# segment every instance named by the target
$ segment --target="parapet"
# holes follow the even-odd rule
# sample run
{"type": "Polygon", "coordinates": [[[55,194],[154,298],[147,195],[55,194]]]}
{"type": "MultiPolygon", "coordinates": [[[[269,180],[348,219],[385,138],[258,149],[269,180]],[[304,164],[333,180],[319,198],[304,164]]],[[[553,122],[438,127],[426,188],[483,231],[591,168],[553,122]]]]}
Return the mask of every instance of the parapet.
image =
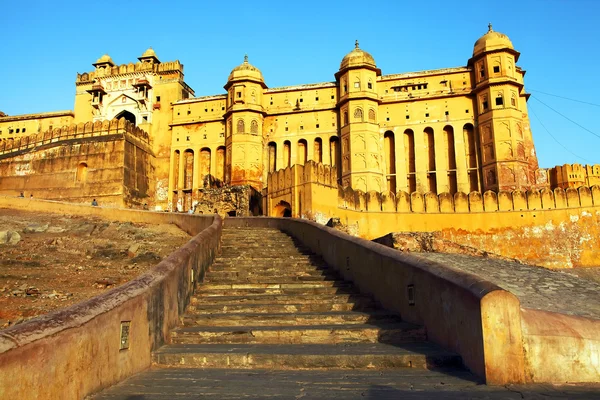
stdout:
{"type": "Polygon", "coordinates": [[[57,128],[41,133],[21,137],[6,139],[0,139],[0,155],[3,159],[8,155],[19,152],[31,150],[39,146],[57,143],[77,139],[92,139],[103,136],[120,135],[137,140],[147,145],[150,145],[150,139],[147,133],[135,125],[124,119],[114,119],[110,120],[74,124],[57,128]]]}
{"type": "Polygon", "coordinates": [[[174,61],[166,62],[154,64],[142,63],[141,62],[125,64],[108,68],[103,75],[99,75],[97,71],[87,72],[81,74],[77,73],[76,84],[85,84],[92,83],[98,76],[111,76],[137,72],[165,73],[168,72],[178,72],[183,74],[183,64],[180,63],[178,59],[174,61]]]}
{"type": "Polygon", "coordinates": [[[419,192],[408,193],[404,191],[392,192],[365,192],[338,185],[336,168],[309,160],[305,165],[296,165],[270,173],[267,179],[269,196],[292,190],[303,185],[314,184],[328,187],[338,192],[338,207],[357,211],[376,212],[455,213],[486,212],[529,211],[600,206],[600,184],[565,189],[558,187],[552,190],[548,188],[527,190],[474,192],[468,193],[458,192],[453,194],[449,193],[419,192]]]}

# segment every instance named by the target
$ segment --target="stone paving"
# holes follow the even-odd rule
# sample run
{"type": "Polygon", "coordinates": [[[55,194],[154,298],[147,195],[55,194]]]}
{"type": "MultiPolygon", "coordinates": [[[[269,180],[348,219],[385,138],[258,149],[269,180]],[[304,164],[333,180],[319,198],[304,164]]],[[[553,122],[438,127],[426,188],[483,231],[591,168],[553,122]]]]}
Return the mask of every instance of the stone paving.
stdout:
{"type": "Polygon", "coordinates": [[[94,400],[138,400],[215,399],[219,400],[238,399],[341,399],[345,400],[360,399],[384,400],[413,399],[508,399],[512,400],[531,399],[600,399],[600,385],[511,385],[504,387],[482,386],[469,372],[458,370],[440,370],[436,371],[408,368],[397,370],[278,370],[240,370],[172,368],[168,369],[154,369],[137,375],[97,395],[94,400]]]}
{"type": "Polygon", "coordinates": [[[532,309],[543,310],[578,316],[600,319],[600,284],[590,279],[585,279],[562,270],[551,270],[541,267],[527,265],[516,262],[478,257],[458,254],[436,253],[418,253],[417,257],[439,262],[454,268],[477,275],[492,282],[516,295],[520,300],[523,307],[532,309]]]}

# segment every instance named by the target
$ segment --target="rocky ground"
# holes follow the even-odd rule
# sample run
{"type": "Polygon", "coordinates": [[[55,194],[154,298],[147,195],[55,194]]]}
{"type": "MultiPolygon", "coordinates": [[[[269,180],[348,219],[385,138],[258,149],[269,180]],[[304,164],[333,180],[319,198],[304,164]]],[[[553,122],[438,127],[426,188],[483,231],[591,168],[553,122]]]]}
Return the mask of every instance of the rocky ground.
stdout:
{"type": "Polygon", "coordinates": [[[52,214],[44,214],[5,209],[0,209],[0,329],[19,323],[35,316],[85,300],[126,282],[146,271],[188,241],[191,237],[173,225],[156,225],[105,221],[97,218],[52,214]]]}

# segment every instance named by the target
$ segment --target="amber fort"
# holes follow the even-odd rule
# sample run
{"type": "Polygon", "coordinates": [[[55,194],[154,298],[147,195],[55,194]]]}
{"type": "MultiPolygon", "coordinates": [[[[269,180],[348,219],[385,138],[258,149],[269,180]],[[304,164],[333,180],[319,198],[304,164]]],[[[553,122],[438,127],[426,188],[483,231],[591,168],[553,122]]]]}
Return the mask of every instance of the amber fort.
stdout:
{"type": "Polygon", "coordinates": [[[152,47],[120,66],[107,53],[96,60],[91,71],[76,73],[74,110],[0,116],[0,216],[14,231],[0,230],[2,282],[0,300],[30,305],[45,297],[60,305],[57,292],[47,293],[21,282],[56,283],[47,274],[57,269],[87,290],[86,276],[104,274],[91,284],[98,295],[0,329],[0,398],[94,399],[233,398],[540,398],[597,398],[600,391],[600,165],[539,166],[530,123],[524,70],[518,65],[520,54],[508,37],[490,25],[474,43],[472,56],[460,66],[412,72],[380,70],[373,55],[352,40],[338,65],[318,65],[331,73],[332,81],[271,88],[259,67],[270,61],[240,54],[239,65],[210,80],[222,80],[224,91],[200,98],[185,80],[181,61],[163,61],[152,47]],[[158,243],[145,230],[178,229],[187,242],[164,258],[153,253],[158,243]],[[106,235],[118,233],[127,244],[123,249],[110,243],[106,235]],[[81,256],[81,261],[56,260],[58,250],[81,256]],[[13,219],[25,215],[50,222],[31,224],[13,219]],[[150,269],[136,271],[143,255],[150,269]],[[119,283],[112,275],[136,277],[119,283]],[[49,259],[53,266],[42,268],[39,259],[49,259]]]}
{"type": "Polygon", "coordinates": [[[507,36],[490,27],[475,43],[472,56],[464,66],[424,71],[383,74],[372,55],[360,48],[358,41],[333,72],[336,81],[270,88],[260,70],[250,63],[248,56],[231,71],[224,84],[225,93],[195,98],[193,89],[184,82],[183,65],[178,61],[162,62],[151,47],[133,63],[116,65],[108,54],[93,63],[94,70],[77,74],[74,110],[0,117],[0,193],[8,195],[32,192],[39,198],[83,202],[98,198],[103,205],[138,206],[145,204],[155,210],[218,212],[231,215],[251,215],[336,216],[332,209],[344,202],[338,194],[352,189],[352,197],[372,205],[377,197],[378,211],[398,211],[398,202],[414,193],[455,197],[472,193],[544,190],[590,187],[600,183],[600,166],[563,165],[548,169],[539,167],[530,128],[523,71],[517,64],[520,55],[507,36]]]}

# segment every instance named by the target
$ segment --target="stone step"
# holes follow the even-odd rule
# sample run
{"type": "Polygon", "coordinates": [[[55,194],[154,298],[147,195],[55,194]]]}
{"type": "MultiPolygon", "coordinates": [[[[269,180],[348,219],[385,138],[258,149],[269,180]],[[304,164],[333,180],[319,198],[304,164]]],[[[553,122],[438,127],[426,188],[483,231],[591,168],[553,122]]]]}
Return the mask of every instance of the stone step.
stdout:
{"type": "Polygon", "coordinates": [[[462,360],[457,354],[445,351],[432,343],[424,342],[408,343],[401,346],[382,343],[367,343],[336,345],[308,344],[284,345],[268,345],[246,344],[231,345],[217,344],[208,345],[202,344],[174,344],[163,346],[152,355],[155,364],[172,367],[252,369],[257,368],[282,369],[368,369],[425,368],[429,369],[447,367],[462,367],[462,360]]]}
{"type": "Polygon", "coordinates": [[[323,269],[335,270],[331,268],[323,261],[300,260],[296,261],[284,261],[280,262],[275,259],[271,259],[265,262],[264,260],[223,259],[218,259],[208,268],[211,270],[257,270],[280,269],[288,269],[292,270],[297,269],[306,269],[310,270],[323,269]]]}
{"type": "Polygon", "coordinates": [[[306,289],[330,287],[347,288],[353,286],[349,283],[344,281],[334,280],[329,281],[304,282],[286,282],[280,283],[276,282],[248,283],[240,282],[242,283],[207,283],[203,284],[198,288],[200,292],[215,290],[258,289],[306,289]]]}
{"type": "Polygon", "coordinates": [[[207,326],[179,327],[171,332],[171,342],[175,344],[207,343],[252,344],[325,344],[354,343],[383,343],[398,344],[426,340],[425,328],[404,322],[397,322],[393,323],[340,325],[326,325],[268,326],[207,326]]]}
{"type": "Polygon", "coordinates": [[[190,298],[190,304],[200,304],[204,305],[219,304],[244,304],[246,305],[253,304],[330,304],[351,303],[370,299],[370,297],[359,294],[354,289],[353,293],[324,293],[310,294],[283,294],[277,293],[257,294],[252,296],[246,295],[235,295],[230,293],[220,296],[201,296],[197,293],[190,298]]]}
{"type": "Polygon", "coordinates": [[[322,303],[324,302],[301,304],[212,304],[208,303],[204,304],[198,303],[190,304],[185,312],[190,315],[196,315],[220,313],[234,314],[239,313],[251,313],[258,314],[281,313],[318,312],[343,311],[370,311],[375,310],[376,304],[372,299],[364,298],[354,302],[342,303],[322,303]]]}
{"type": "MultiPolygon", "coordinates": [[[[239,289],[226,289],[204,290],[197,291],[193,297],[211,299],[210,302],[217,298],[227,296],[245,296],[249,298],[253,298],[257,296],[268,295],[279,295],[302,296],[310,295],[315,296],[321,296],[341,294],[357,294],[359,293],[355,288],[350,285],[343,287],[310,287],[307,285],[301,285],[304,287],[292,288],[271,288],[239,289]]],[[[301,303],[301,300],[296,301],[301,303]]]]}
{"type": "Polygon", "coordinates": [[[219,265],[211,265],[209,269],[210,276],[218,276],[222,275],[226,276],[238,274],[239,275],[246,275],[250,274],[257,275],[266,275],[278,273],[299,274],[317,275],[322,274],[338,274],[335,270],[323,267],[315,267],[307,265],[278,267],[270,265],[266,266],[243,267],[230,265],[231,266],[219,265]]]}
{"type": "Polygon", "coordinates": [[[335,281],[339,278],[335,275],[312,275],[304,274],[300,275],[288,274],[275,274],[263,275],[246,274],[242,275],[232,274],[228,276],[215,276],[212,274],[208,274],[204,280],[204,284],[224,284],[229,283],[233,284],[252,283],[270,283],[276,280],[280,284],[286,283],[303,282],[330,282],[335,281]]]}
{"type": "Polygon", "coordinates": [[[309,325],[313,326],[320,325],[393,323],[401,321],[397,315],[384,311],[380,310],[369,312],[347,311],[322,312],[288,313],[217,313],[200,315],[186,314],[180,318],[180,322],[185,326],[192,326],[196,325],[205,326],[254,326],[258,325],[281,326],[309,325]]]}

